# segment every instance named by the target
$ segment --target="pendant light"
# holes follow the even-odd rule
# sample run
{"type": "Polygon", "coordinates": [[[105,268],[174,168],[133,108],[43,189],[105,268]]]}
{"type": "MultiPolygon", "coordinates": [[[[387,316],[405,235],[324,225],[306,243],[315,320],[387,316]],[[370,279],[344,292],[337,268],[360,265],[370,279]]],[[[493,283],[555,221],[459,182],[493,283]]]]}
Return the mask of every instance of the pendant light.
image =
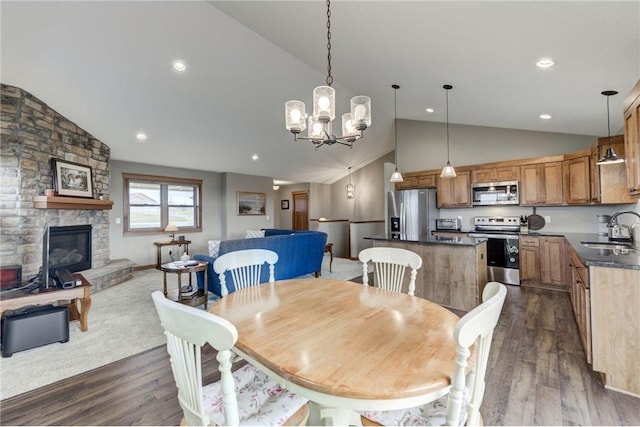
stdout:
{"type": "Polygon", "coordinates": [[[401,86],[394,84],[391,86],[394,90],[394,129],[395,149],[394,154],[395,160],[395,170],[392,174],[390,179],[390,183],[403,182],[403,178],[401,174],[398,170],[397,163],[397,153],[398,149],[397,140],[397,101],[396,97],[397,91],[401,86]]]}
{"type": "Polygon", "coordinates": [[[448,91],[452,89],[453,86],[449,84],[446,84],[442,87],[446,90],[446,131],[447,153],[447,162],[445,166],[442,170],[440,177],[445,178],[453,178],[457,176],[454,167],[450,165],[449,140],[449,112],[448,95],[448,91]]]}
{"type": "Polygon", "coordinates": [[[618,94],[618,92],[610,90],[601,92],[601,94],[607,97],[607,114],[608,136],[608,147],[605,154],[596,164],[599,165],[606,165],[611,164],[620,163],[624,162],[624,159],[616,155],[611,145],[610,124],[609,101],[609,97],[618,94]]]}
{"type": "Polygon", "coordinates": [[[310,141],[317,149],[324,145],[342,144],[351,148],[356,140],[363,137],[364,131],[371,126],[371,99],[367,96],[354,96],[350,102],[350,113],[342,114],[342,136],[336,136],[332,130],[332,123],[336,116],[335,105],[335,91],[332,85],[333,81],[331,59],[331,19],[330,0],[326,0],[327,14],[327,70],[326,85],[316,87],[313,91],[313,114],[307,117],[304,102],[297,100],[287,101],[285,105],[285,126],[294,136],[294,141],[303,140],[310,141]],[[308,128],[308,137],[299,136],[301,132],[308,128]]]}
{"type": "Polygon", "coordinates": [[[348,168],[349,172],[349,183],[345,186],[347,200],[348,199],[353,199],[355,194],[355,187],[351,182],[351,167],[348,168]]]}

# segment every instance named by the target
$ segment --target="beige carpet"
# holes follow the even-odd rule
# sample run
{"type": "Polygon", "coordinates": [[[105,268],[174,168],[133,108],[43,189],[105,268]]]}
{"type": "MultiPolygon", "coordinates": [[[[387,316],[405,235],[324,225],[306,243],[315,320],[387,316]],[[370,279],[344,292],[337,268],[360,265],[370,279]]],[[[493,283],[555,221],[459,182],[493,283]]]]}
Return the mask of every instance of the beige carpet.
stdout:
{"type": "MultiPolygon", "coordinates": [[[[20,394],[90,370],[161,345],[166,342],[150,297],[151,292],[162,289],[162,273],[154,269],[136,272],[133,279],[92,295],[92,305],[89,312],[87,332],[81,332],[79,322],[70,322],[70,341],[62,344],[56,343],[15,353],[10,358],[0,358],[0,400],[20,394]]],[[[322,277],[345,279],[351,279],[362,275],[362,266],[360,262],[339,258],[333,258],[333,273],[329,273],[328,255],[323,260],[322,277]]]]}

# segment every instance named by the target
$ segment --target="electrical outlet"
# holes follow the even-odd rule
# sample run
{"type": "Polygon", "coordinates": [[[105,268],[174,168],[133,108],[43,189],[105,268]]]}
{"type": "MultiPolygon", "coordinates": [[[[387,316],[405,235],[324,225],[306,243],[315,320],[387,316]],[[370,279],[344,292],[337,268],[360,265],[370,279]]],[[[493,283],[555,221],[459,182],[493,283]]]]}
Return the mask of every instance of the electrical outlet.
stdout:
{"type": "Polygon", "coordinates": [[[544,216],[545,222],[547,223],[551,223],[551,216],[544,216]]]}

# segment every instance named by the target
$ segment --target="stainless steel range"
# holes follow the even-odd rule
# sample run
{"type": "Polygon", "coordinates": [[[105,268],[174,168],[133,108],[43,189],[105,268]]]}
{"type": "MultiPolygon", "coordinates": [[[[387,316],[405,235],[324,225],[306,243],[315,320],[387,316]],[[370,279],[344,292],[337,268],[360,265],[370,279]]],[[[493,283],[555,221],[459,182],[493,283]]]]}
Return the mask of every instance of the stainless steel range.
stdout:
{"type": "Polygon", "coordinates": [[[487,257],[488,281],[496,281],[508,284],[516,285],[520,285],[519,272],[519,250],[518,239],[520,227],[520,218],[516,216],[494,217],[480,216],[474,218],[475,232],[469,233],[469,237],[483,238],[487,238],[487,257]]]}

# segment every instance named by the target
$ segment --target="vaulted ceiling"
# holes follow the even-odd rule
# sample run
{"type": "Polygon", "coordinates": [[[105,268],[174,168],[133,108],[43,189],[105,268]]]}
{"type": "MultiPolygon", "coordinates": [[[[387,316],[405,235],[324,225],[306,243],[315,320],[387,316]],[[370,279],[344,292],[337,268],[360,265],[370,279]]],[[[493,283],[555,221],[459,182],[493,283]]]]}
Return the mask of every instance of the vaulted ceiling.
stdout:
{"type": "Polygon", "coordinates": [[[334,1],[331,6],[332,68],[338,115],[348,111],[349,98],[360,93],[372,97],[373,123],[352,149],[336,145],[315,150],[308,142],[295,143],[284,127],[284,102],[296,98],[310,104],[313,87],[325,83],[327,63],[326,38],[326,6],[324,1],[167,1],[1,2],[1,82],[26,89],[111,147],[113,159],[212,171],[269,176],[281,182],[308,182],[331,183],[347,174],[347,166],[357,168],[393,150],[393,84],[397,82],[397,118],[441,122],[445,120],[443,83],[455,85],[450,93],[451,123],[601,136],[607,133],[606,99],[599,92],[615,89],[621,93],[611,99],[611,132],[622,130],[622,101],[640,75],[640,1],[334,1]],[[534,63],[542,57],[551,57],[556,64],[549,69],[538,69],[534,63]],[[172,62],[179,59],[187,64],[184,73],[172,69],[172,62]],[[146,132],[147,141],[138,142],[136,132],[146,132]],[[540,113],[552,114],[552,120],[540,120],[540,113]]]}

